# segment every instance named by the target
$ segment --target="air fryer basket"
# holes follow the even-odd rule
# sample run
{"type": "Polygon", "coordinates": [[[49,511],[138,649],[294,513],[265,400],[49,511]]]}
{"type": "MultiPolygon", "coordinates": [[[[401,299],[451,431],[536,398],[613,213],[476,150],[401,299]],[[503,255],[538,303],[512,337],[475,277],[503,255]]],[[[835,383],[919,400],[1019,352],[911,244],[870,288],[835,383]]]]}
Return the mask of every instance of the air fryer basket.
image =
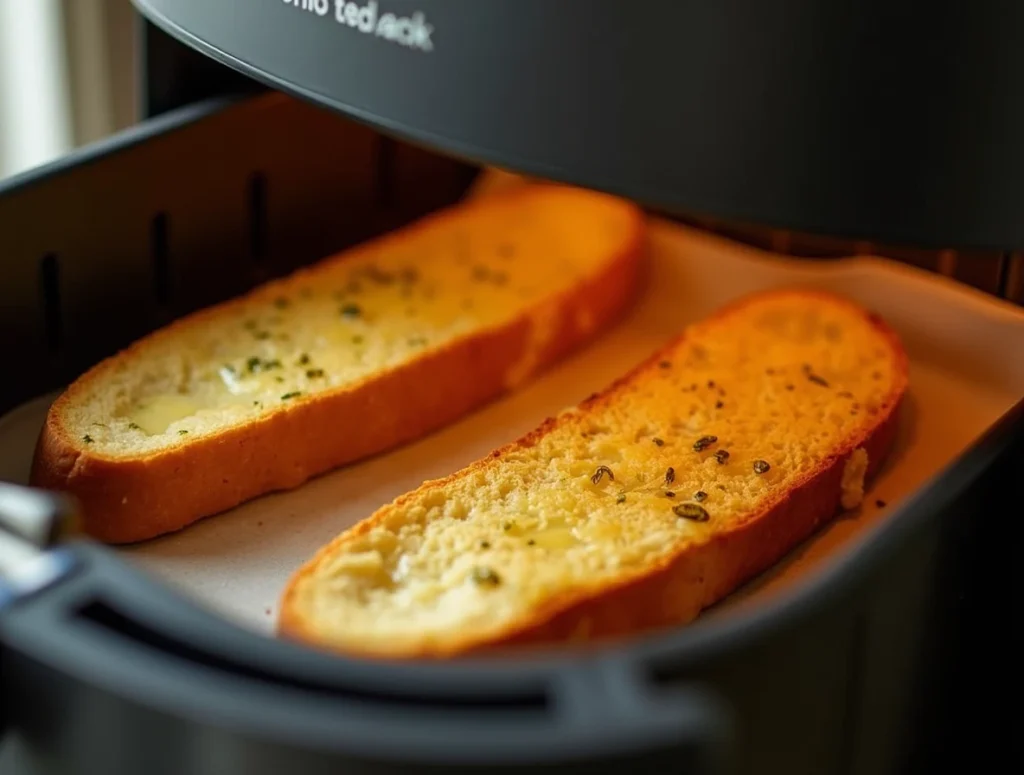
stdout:
{"type": "MultiPolygon", "coordinates": [[[[220,773],[450,771],[455,764],[480,773],[550,764],[581,772],[616,770],[698,773],[886,773],[930,768],[939,762],[983,768],[983,758],[1009,754],[1017,735],[1013,718],[988,712],[988,687],[1013,685],[1020,527],[1011,486],[1024,461],[1024,404],[1020,404],[932,485],[918,494],[881,530],[841,559],[815,585],[750,615],[575,658],[547,654],[507,663],[395,666],[333,658],[244,632],[139,576],[107,549],[78,541],[58,548],[62,579],[0,609],[0,651],[7,763],[31,772],[220,773]]],[[[207,101],[161,115],[120,138],[0,187],[0,351],[6,355],[0,412],[65,383],[91,363],[157,325],[457,199],[475,171],[275,94],[249,99],[207,101]]],[[[1009,257],[996,256],[998,287],[1008,288],[1009,257]]]]}

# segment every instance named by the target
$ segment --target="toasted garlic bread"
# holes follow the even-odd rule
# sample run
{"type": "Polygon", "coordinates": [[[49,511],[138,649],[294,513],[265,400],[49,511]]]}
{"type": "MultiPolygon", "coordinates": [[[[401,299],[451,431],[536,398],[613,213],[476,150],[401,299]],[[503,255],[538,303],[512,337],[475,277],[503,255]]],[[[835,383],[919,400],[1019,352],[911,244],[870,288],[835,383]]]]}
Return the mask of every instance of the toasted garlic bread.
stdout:
{"type": "Polygon", "coordinates": [[[99,540],[120,544],[156,537],[270,491],[296,487],[314,475],[423,436],[495,398],[594,336],[626,310],[641,288],[645,226],[642,212],[630,203],[603,195],[564,187],[539,185],[453,208],[262,287],[242,297],[189,316],[141,340],[78,378],[53,404],[38,443],[32,471],[32,484],[74,494],[82,505],[84,529],[99,540]]]}
{"type": "Polygon", "coordinates": [[[684,623],[778,560],[842,507],[854,508],[863,495],[865,478],[875,474],[894,442],[898,410],[907,382],[907,361],[900,342],[881,320],[848,301],[816,291],[775,291],[749,297],[688,328],[682,336],[610,388],[447,479],[429,482],[386,506],[327,545],[293,577],[284,593],[278,628],[283,635],[336,651],[387,658],[447,657],[508,647],[630,634],[660,626],[684,623]]]}

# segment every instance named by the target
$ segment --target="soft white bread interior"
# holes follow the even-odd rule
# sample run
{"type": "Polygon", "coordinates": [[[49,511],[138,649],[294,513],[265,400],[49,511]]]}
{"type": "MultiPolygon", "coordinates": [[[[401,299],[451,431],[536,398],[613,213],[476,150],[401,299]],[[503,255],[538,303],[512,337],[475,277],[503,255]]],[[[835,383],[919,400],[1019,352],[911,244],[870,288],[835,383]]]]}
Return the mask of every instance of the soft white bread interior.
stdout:
{"type": "Polygon", "coordinates": [[[387,658],[447,657],[526,644],[546,644],[637,633],[655,627],[685,623],[779,559],[840,509],[855,507],[894,443],[899,406],[907,384],[907,360],[897,336],[877,317],[845,299],[812,291],[782,290],[748,297],[689,327],[678,339],[605,391],[464,470],[403,495],[330,543],[294,575],[283,595],[279,625],[282,634],[333,651],[387,658]]]}
{"type": "Polygon", "coordinates": [[[270,491],[294,487],[324,471],[423,436],[520,384],[546,365],[594,337],[628,308],[641,286],[645,227],[641,211],[627,201],[561,186],[533,185],[454,207],[229,301],[180,320],[97,365],[72,384],[52,405],[38,444],[31,481],[36,485],[70,493],[80,500],[86,531],[105,542],[131,542],[166,533],[270,491]]]}

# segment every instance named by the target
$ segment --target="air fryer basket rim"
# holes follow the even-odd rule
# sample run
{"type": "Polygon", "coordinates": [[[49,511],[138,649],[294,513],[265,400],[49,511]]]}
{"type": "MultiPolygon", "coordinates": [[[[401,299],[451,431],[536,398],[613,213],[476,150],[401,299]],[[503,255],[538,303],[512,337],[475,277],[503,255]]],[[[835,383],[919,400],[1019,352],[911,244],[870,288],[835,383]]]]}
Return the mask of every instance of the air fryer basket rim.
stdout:
{"type": "MultiPolygon", "coordinates": [[[[625,643],[602,644],[591,656],[628,655],[640,659],[672,660],[682,665],[783,627],[789,622],[820,609],[852,587],[926,522],[941,503],[951,499],[974,480],[1016,434],[1024,433],[1024,397],[966,451],[924,485],[885,520],[866,531],[840,555],[801,579],[793,588],[750,610],[642,636],[625,643]]],[[[344,683],[355,686],[380,676],[443,692],[454,675],[471,675],[509,685],[573,665],[579,657],[546,649],[523,654],[526,659],[511,665],[507,657],[470,657],[453,663],[417,662],[403,664],[332,655],[320,664],[320,670],[349,666],[344,683]]],[[[192,125],[243,100],[246,96],[213,98],[146,121],[97,144],[79,149],[53,162],[0,183],[0,195],[20,187],[27,187],[80,164],[90,164],[166,134],[192,125]]],[[[267,648],[275,650],[267,664],[279,663],[283,655],[278,649],[299,653],[301,659],[316,659],[323,656],[305,647],[262,637],[225,622],[258,653],[267,648]]],[[[115,552],[103,547],[89,548],[122,565],[115,552]]],[[[179,597],[179,606],[205,616],[191,601],[179,597]]]]}
{"type": "Polygon", "coordinates": [[[0,197],[21,187],[29,187],[72,169],[98,162],[136,146],[159,138],[171,132],[189,127],[202,120],[243,101],[252,96],[242,94],[209,98],[145,120],[92,143],[74,149],[45,163],[0,180],[0,197]]]}

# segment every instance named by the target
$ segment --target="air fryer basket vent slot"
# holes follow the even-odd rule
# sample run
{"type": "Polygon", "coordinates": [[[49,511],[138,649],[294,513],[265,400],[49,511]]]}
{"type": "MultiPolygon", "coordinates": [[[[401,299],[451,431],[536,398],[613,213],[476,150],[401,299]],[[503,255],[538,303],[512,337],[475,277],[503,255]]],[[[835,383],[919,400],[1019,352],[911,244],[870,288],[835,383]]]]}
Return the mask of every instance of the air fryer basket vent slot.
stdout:
{"type": "Polygon", "coordinates": [[[154,289],[156,300],[160,305],[167,305],[171,299],[172,287],[169,242],[169,225],[167,213],[161,211],[152,218],[150,233],[150,242],[151,256],[153,265],[154,289]]]}
{"type": "Polygon", "coordinates": [[[63,325],[60,286],[60,264],[57,254],[49,253],[42,257],[40,264],[40,288],[42,297],[45,326],[45,337],[48,350],[51,355],[58,352],[61,345],[63,325]]]}
{"type": "Polygon", "coordinates": [[[372,129],[274,93],[238,101],[213,100],[167,115],[17,178],[0,182],[0,253],[4,262],[0,287],[0,349],[19,366],[19,379],[0,383],[0,414],[33,397],[63,387],[88,368],[156,328],[200,308],[237,295],[261,283],[400,226],[461,198],[476,168],[382,137],[372,129]]]}

